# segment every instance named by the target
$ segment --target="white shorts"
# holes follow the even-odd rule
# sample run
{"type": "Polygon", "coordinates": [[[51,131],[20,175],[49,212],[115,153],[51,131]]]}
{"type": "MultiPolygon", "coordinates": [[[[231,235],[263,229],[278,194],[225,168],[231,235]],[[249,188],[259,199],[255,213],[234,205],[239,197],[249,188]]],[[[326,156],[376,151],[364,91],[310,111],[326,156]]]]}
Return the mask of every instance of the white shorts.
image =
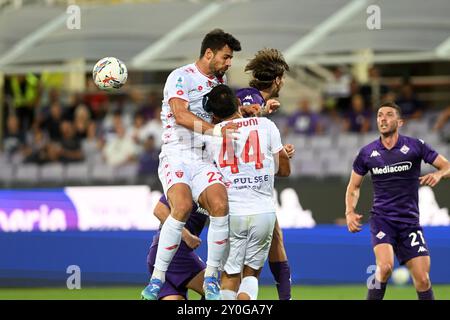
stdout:
{"type": "Polygon", "coordinates": [[[223,269],[229,274],[234,274],[241,273],[244,265],[248,266],[256,270],[262,268],[269,254],[276,217],[275,213],[269,213],[250,215],[229,215],[230,221],[229,252],[223,269]]]}
{"type": "Polygon", "coordinates": [[[183,183],[188,185],[192,191],[193,200],[197,201],[202,192],[208,187],[214,184],[219,183],[223,185],[223,176],[214,165],[201,159],[201,158],[189,153],[189,151],[180,152],[174,148],[163,148],[159,156],[159,160],[158,174],[166,196],[169,189],[174,185],[178,183],[183,183]]]}

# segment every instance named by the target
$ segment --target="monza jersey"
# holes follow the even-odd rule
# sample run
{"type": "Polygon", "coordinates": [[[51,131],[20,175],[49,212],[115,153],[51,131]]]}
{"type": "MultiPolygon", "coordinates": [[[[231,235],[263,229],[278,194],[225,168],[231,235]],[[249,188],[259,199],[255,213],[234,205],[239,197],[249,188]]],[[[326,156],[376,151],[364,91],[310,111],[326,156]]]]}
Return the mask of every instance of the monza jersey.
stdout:
{"type": "MultiPolygon", "coordinates": [[[[230,215],[246,215],[262,213],[275,212],[275,207],[273,199],[273,193],[275,169],[275,155],[283,148],[279,130],[271,120],[262,117],[258,118],[241,118],[232,120],[239,126],[239,136],[237,140],[206,136],[206,150],[209,156],[215,163],[221,174],[228,189],[229,207],[230,215]]],[[[221,127],[230,121],[220,123],[221,127]]]]}
{"type": "Polygon", "coordinates": [[[240,100],[242,104],[242,105],[259,104],[260,106],[264,106],[265,105],[265,101],[260,92],[260,91],[255,88],[249,87],[247,88],[243,88],[236,91],[236,95],[240,100]]]}
{"type": "Polygon", "coordinates": [[[193,63],[174,70],[170,73],[165,84],[163,92],[164,96],[162,104],[161,118],[163,127],[162,139],[163,144],[176,146],[179,149],[185,150],[202,147],[202,140],[201,135],[179,125],[177,125],[169,104],[170,99],[175,98],[183,99],[189,103],[188,110],[200,118],[208,122],[212,122],[212,115],[204,110],[203,105],[203,96],[209,92],[217,85],[226,82],[226,78],[209,77],[203,74],[197,67],[195,63],[193,63]]]}
{"type": "Polygon", "coordinates": [[[418,197],[419,179],[422,159],[427,163],[432,164],[439,154],[422,140],[400,135],[395,146],[389,150],[385,148],[380,139],[377,140],[367,145],[361,149],[353,164],[353,170],[358,174],[363,176],[370,170],[374,189],[374,197],[373,206],[371,212],[374,215],[409,224],[418,225],[419,221],[418,197]]]}

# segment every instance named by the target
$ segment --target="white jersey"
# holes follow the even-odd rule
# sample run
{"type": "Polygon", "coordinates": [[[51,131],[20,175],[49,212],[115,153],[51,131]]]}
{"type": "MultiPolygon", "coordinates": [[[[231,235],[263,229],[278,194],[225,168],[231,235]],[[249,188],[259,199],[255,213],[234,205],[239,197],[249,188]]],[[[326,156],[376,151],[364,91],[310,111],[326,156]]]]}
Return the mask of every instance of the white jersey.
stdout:
{"type": "MultiPolygon", "coordinates": [[[[224,182],[228,189],[229,215],[250,215],[264,213],[275,212],[275,207],[273,196],[275,169],[275,156],[283,148],[279,130],[271,120],[262,117],[244,118],[232,120],[239,126],[239,139],[235,140],[205,136],[207,153],[214,161],[224,178],[224,182]]],[[[219,124],[223,127],[229,121],[219,124]]]]}
{"type": "Polygon", "coordinates": [[[209,92],[217,85],[225,82],[226,78],[209,77],[203,74],[197,67],[195,63],[192,63],[174,70],[170,74],[167,79],[163,92],[164,96],[162,105],[161,118],[163,126],[162,141],[163,145],[168,145],[179,150],[187,150],[195,148],[202,148],[202,136],[182,126],[177,125],[169,104],[170,99],[175,98],[183,99],[189,103],[188,110],[198,117],[208,122],[212,122],[212,115],[204,110],[203,105],[203,96],[209,92]]]}

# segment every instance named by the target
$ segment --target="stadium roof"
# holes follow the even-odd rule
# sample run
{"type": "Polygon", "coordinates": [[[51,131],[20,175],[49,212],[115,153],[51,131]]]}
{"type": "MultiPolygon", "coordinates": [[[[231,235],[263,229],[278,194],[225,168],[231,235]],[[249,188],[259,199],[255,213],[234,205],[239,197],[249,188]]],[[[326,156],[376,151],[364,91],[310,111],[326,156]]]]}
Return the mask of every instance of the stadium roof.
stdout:
{"type": "Polygon", "coordinates": [[[71,30],[67,28],[66,6],[56,5],[28,4],[17,9],[0,6],[0,70],[8,72],[55,70],[71,70],[68,61],[85,60],[87,70],[99,59],[105,56],[116,56],[125,61],[130,69],[166,70],[196,60],[203,35],[213,29],[219,27],[233,34],[241,41],[243,50],[235,55],[235,64],[243,64],[258,50],[264,47],[274,47],[283,51],[291,64],[297,65],[314,64],[321,65],[351,63],[365,59],[378,63],[444,60],[450,59],[450,21],[447,16],[450,11],[450,1],[446,0],[370,0],[286,0],[180,1],[157,1],[130,3],[85,5],[81,6],[81,30],[71,30]],[[381,10],[381,30],[369,30],[366,25],[368,5],[377,4],[381,10]],[[368,55],[366,49],[371,49],[368,55]]]}

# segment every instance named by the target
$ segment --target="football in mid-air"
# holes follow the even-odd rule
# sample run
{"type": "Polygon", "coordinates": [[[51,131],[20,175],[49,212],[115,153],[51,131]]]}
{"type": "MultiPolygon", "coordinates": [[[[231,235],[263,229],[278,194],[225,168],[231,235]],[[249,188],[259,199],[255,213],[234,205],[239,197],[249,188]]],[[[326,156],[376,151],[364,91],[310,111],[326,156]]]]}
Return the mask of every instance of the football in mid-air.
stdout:
{"type": "Polygon", "coordinates": [[[95,65],[93,69],[93,79],[98,88],[108,91],[112,91],[120,89],[127,81],[128,74],[126,66],[122,61],[114,57],[106,57],[99,60],[95,65]]]}

